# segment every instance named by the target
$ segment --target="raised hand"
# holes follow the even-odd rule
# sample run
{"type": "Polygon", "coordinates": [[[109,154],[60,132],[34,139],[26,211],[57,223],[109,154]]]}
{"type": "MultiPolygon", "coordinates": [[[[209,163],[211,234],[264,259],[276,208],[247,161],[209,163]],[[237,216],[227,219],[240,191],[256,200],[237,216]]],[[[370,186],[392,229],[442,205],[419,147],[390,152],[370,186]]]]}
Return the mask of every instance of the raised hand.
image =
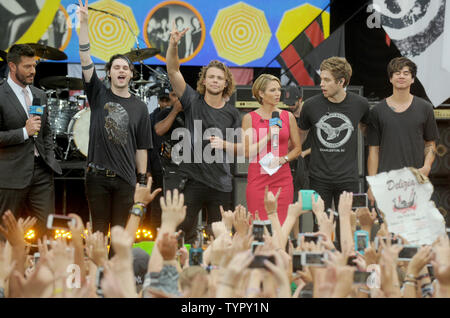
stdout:
{"type": "Polygon", "coordinates": [[[87,23],[88,21],[88,0],[85,1],[85,3],[84,5],[82,0],[79,0],[79,7],[77,11],[77,15],[78,15],[80,23],[87,23]]]}
{"type": "Polygon", "coordinates": [[[7,210],[3,215],[2,219],[4,226],[0,226],[0,233],[8,240],[12,247],[23,246],[25,245],[24,237],[24,233],[23,229],[14,216],[10,210],[7,210]]]}
{"type": "Polygon", "coordinates": [[[151,190],[152,184],[152,177],[149,177],[148,180],[146,187],[142,187],[140,184],[136,184],[135,192],[134,197],[134,201],[135,203],[139,202],[145,204],[146,206],[163,190],[160,188],[158,188],[152,192],[151,190]]]}
{"type": "Polygon", "coordinates": [[[250,213],[247,213],[246,209],[243,205],[238,205],[234,213],[234,217],[233,224],[236,231],[236,234],[241,235],[245,235],[247,234],[250,227],[250,213]]]}
{"type": "Polygon", "coordinates": [[[408,264],[407,273],[410,274],[414,275],[414,277],[417,277],[423,268],[431,261],[432,257],[432,247],[430,246],[422,246],[414,256],[408,264]]]}
{"type": "Polygon", "coordinates": [[[278,190],[277,194],[275,195],[270,191],[268,190],[268,186],[266,186],[265,188],[264,205],[267,213],[269,216],[269,214],[277,212],[277,202],[281,192],[281,186],[278,190]]]}
{"type": "Polygon", "coordinates": [[[358,208],[356,211],[356,216],[359,222],[360,226],[364,228],[368,228],[372,226],[376,220],[377,216],[375,209],[374,210],[373,208],[371,212],[367,207],[365,208],[358,208]]]}
{"type": "Polygon", "coordinates": [[[133,242],[134,242],[133,238],[123,227],[119,226],[114,226],[111,230],[111,243],[114,250],[117,256],[126,258],[127,257],[131,257],[131,250],[133,242]]]}
{"type": "Polygon", "coordinates": [[[189,29],[190,28],[186,28],[182,31],[180,31],[177,29],[175,21],[173,21],[173,25],[172,30],[170,34],[170,44],[176,46],[178,45],[178,43],[181,39],[186,33],[189,29]]]}
{"type": "Polygon", "coordinates": [[[434,271],[434,275],[438,280],[440,285],[450,287],[450,243],[448,237],[439,237],[433,247],[434,252],[434,256],[431,262],[433,266],[434,271]]]}
{"type": "Polygon", "coordinates": [[[316,217],[318,218],[325,210],[325,206],[324,202],[320,196],[320,194],[317,199],[316,201],[315,196],[314,194],[311,195],[312,205],[312,210],[316,217]]]}
{"type": "Polygon", "coordinates": [[[175,189],[172,194],[171,190],[167,192],[165,197],[161,197],[160,202],[162,212],[161,219],[161,224],[167,224],[175,228],[182,223],[185,218],[186,214],[186,206],[184,206],[184,194],[179,194],[177,189],[175,189]]]}
{"type": "Polygon", "coordinates": [[[234,213],[231,211],[230,210],[226,211],[225,212],[222,206],[219,206],[223,223],[225,224],[226,228],[226,229],[229,233],[232,229],[234,217],[234,213]]]}
{"type": "Polygon", "coordinates": [[[338,211],[340,216],[343,217],[347,216],[350,217],[352,212],[352,210],[353,194],[350,192],[346,192],[344,191],[340,196],[338,207],[338,211]]]}
{"type": "Polygon", "coordinates": [[[163,233],[162,237],[157,242],[158,249],[163,259],[163,260],[167,261],[174,260],[176,256],[177,250],[177,237],[175,234],[163,233]]]}

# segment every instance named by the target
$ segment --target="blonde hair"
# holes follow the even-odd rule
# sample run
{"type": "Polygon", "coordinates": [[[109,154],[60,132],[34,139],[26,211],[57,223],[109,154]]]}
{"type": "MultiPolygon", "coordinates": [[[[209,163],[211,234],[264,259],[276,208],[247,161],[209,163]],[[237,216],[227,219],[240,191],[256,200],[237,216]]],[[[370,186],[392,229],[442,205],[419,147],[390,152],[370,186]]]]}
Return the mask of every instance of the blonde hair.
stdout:
{"type": "Polygon", "coordinates": [[[345,58],[341,57],[330,57],[322,62],[320,67],[320,71],[326,70],[330,72],[335,79],[337,84],[340,79],[344,78],[344,87],[348,86],[350,82],[350,79],[352,75],[352,67],[345,58]]]}
{"type": "Polygon", "coordinates": [[[199,78],[197,82],[197,90],[201,95],[205,95],[206,88],[203,82],[205,80],[206,74],[209,68],[214,67],[224,71],[226,83],[226,86],[223,91],[222,96],[226,96],[231,97],[235,89],[235,83],[234,78],[229,68],[223,63],[217,60],[212,60],[207,66],[203,66],[199,74],[199,78]]]}
{"type": "Polygon", "coordinates": [[[261,74],[255,81],[252,87],[252,93],[253,95],[259,103],[260,104],[262,104],[262,99],[259,94],[260,91],[264,92],[271,81],[275,81],[279,83],[281,88],[281,83],[279,79],[277,77],[270,74],[261,74]]]}

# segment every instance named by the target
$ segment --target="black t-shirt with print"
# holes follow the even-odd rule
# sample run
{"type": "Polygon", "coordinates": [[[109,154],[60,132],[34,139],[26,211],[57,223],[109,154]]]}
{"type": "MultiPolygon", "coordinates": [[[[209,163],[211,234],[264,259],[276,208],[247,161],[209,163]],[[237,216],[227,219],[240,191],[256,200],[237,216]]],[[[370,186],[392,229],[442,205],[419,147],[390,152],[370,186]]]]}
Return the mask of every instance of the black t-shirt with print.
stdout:
{"type": "Polygon", "coordinates": [[[127,99],[116,95],[99,80],[95,70],[90,81],[91,82],[85,84],[86,91],[91,111],[89,138],[88,161],[113,171],[132,186],[136,184],[136,158],[135,154],[137,149],[148,149],[152,147],[152,137],[149,116],[146,104],[133,95],[127,99]]]}
{"type": "MultiPolygon", "coordinates": [[[[180,100],[185,114],[185,125],[191,136],[190,141],[190,164],[183,161],[180,165],[180,172],[188,177],[204,184],[210,187],[223,192],[232,192],[232,177],[229,164],[234,158],[228,158],[224,150],[221,155],[222,159],[220,162],[212,162],[202,154],[215,153],[217,149],[209,150],[210,145],[209,136],[214,135],[230,142],[235,142],[239,139],[227,140],[227,128],[232,130],[240,127],[240,118],[239,113],[233,105],[227,102],[222,108],[218,109],[211,107],[205,102],[204,97],[187,84],[186,88],[180,100]],[[207,129],[209,134],[204,133],[207,129]],[[205,134],[205,140],[203,140],[204,134],[205,134]],[[194,134],[195,127],[197,128],[194,134]]],[[[183,148],[184,155],[186,155],[183,148]]]]}
{"type": "Polygon", "coordinates": [[[371,113],[368,135],[368,141],[370,146],[380,146],[378,173],[409,167],[421,168],[424,163],[424,149],[425,141],[433,141],[439,138],[438,128],[435,119],[432,105],[423,99],[415,96],[409,108],[403,112],[399,113],[393,111],[387,104],[385,99],[372,108],[371,113]]]}
{"type": "Polygon", "coordinates": [[[308,130],[311,137],[311,155],[309,166],[309,173],[311,178],[324,182],[334,183],[353,182],[358,181],[358,168],[357,145],[358,126],[360,122],[368,125],[369,115],[369,105],[367,99],[351,92],[347,92],[345,99],[340,103],[333,103],[323,96],[323,94],[317,95],[305,101],[300,115],[299,126],[302,130],[308,130]]]}

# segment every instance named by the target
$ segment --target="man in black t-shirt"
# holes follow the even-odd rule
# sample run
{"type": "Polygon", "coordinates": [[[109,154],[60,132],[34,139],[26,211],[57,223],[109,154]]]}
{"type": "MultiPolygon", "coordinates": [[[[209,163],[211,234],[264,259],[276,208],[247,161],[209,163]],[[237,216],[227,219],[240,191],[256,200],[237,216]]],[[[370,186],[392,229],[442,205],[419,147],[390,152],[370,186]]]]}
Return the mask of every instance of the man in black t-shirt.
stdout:
{"type": "MultiPolygon", "coordinates": [[[[417,168],[425,176],[429,175],[436,154],[436,141],[439,136],[432,105],[426,101],[410,93],[411,86],[414,82],[417,72],[417,67],[413,61],[403,57],[392,59],[388,66],[388,75],[393,87],[393,94],[372,108],[368,136],[369,145],[368,172],[370,176],[383,172],[409,167],[417,168]]],[[[373,193],[369,191],[369,200],[374,203],[373,193]]]]}
{"type": "Polygon", "coordinates": [[[232,177],[224,149],[232,148],[235,153],[238,146],[231,140],[224,141],[227,128],[240,128],[240,119],[239,114],[235,107],[225,100],[231,96],[234,89],[234,81],[230,70],[222,63],[218,61],[211,61],[200,73],[196,92],[191,86],[187,85],[179,69],[178,44],[188,29],[181,31],[174,28],[171,33],[166,59],[169,78],[174,91],[180,99],[184,111],[186,129],[189,133],[183,137],[183,144],[188,144],[183,150],[183,160],[180,165],[180,173],[185,176],[186,180],[184,191],[185,202],[187,206],[186,218],[180,227],[186,232],[185,241],[192,244],[196,238],[196,223],[199,210],[206,206],[208,224],[221,220],[220,205],[226,210],[231,208],[232,177]],[[219,156],[223,155],[221,160],[209,160],[212,153],[219,156]]]}
{"type": "Polygon", "coordinates": [[[323,61],[320,68],[321,72],[321,86],[323,94],[315,96],[305,101],[300,115],[299,122],[301,133],[305,135],[309,129],[311,140],[311,152],[309,166],[310,187],[318,193],[324,201],[326,209],[331,208],[333,199],[335,208],[337,209],[340,195],[343,191],[359,193],[357,143],[359,123],[368,124],[369,112],[369,104],[365,98],[344,90],[349,84],[352,73],[351,65],[343,58],[337,57],[332,57],[323,61]]]}
{"type": "MultiPolygon", "coordinates": [[[[79,41],[80,57],[85,85],[91,111],[86,179],[86,192],[92,221],[93,231],[100,231],[106,234],[109,228],[116,225],[125,226],[130,211],[134,201],[134,194],[137,180],[136,175],[137,169],[139,183],[146,183],[147,150],[152,147],[150,122],[147,108],[145,104],[129,92],[129,83],[133,75],[134,66],[125,55],[113,55],[105,67],[111,86],[108,90],[98,78],[91,58],[88,31],[88,10],[86,5],[80,5],[80,26],[79,41]]],[[[142,213],[145,211],[142,206],[142,213]]]]}
{"type": "Polygon", "coordinates": [[[170,92],[167,88],[159,93],[158,98],[159,107],[154,110],[150,115],[152,130],[153,144],[153,148],[149,153],[149,159],[147,167],[153,178],[153,186],[156,188],[163,188],[163,192],[154,199],[151,203],[151,212],[150,217],[152,226],[154,230],[160,226],[161,218],[160,196],[168,190],[176,189],[180,184],[182,179],[178,171],[178,165],[173,162],[171,156],[172,148],[178,141],[171,140],[171,135],[173,130],[184,126],[184,115],[180,101],[174,92],[170,92]]]}

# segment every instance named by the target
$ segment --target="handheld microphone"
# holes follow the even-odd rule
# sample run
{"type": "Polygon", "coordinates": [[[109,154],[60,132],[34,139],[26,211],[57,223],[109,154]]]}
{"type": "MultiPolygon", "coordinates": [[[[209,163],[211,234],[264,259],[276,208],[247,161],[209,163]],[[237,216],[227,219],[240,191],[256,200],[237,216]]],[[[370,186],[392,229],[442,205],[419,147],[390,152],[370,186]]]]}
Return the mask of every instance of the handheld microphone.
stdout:
{"type": "Polygon", "coordinates": [[[269,121],[269,126],[271,127],[276,126],[280,128],[271,136],[272,143],[272,147],[273,149],[277,149],[279,144],[279,129],[283,128],[282,127],[282,122],[279,116],[279,112],[274,111],[273,113],[272,111],[272,117],[269,121]]]}
{"type": "MultiPolygon", "coordinates": [[[[43,106],[42,107],[40,98],[35,97],[33,100],[32,104],[29,108],[29,113],[30,117],[34,117],[37,116],[41,117],[43,115],[45,106],[43,106]]],[[[37,138],[38,134],[38,132],[35,132],[33,136],[33,138],[37,138]]]]}

